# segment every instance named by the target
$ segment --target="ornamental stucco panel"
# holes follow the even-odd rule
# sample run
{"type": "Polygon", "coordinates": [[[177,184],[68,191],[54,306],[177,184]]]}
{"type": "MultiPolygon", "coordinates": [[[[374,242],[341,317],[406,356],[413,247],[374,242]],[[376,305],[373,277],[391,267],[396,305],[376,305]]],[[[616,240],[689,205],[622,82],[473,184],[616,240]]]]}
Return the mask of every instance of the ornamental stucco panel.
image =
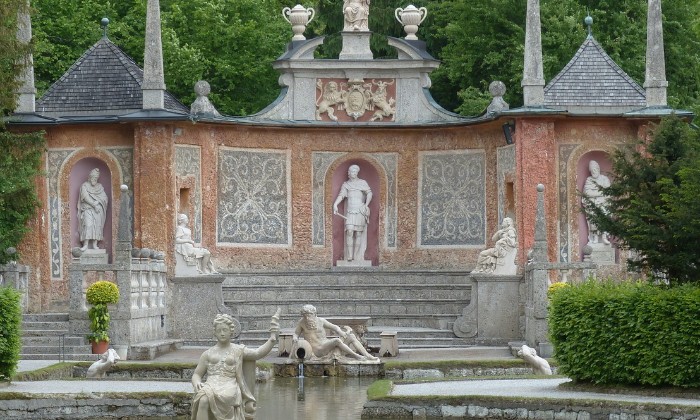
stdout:
{"type": "Polygon", "coordinates": [[[380,164],[384,170],[387,178],[387,198],[385,219],[386,245],[389,248],[395,248],[397,245],[397,216],[398,218],[397,194],[396,189],[397,183],[398,153],[376,153],[372,155],[380,164]]]}
{"type": "Polygon", "coordinates": [[[312,243],[315,246],[323,246],[325,242],[325,227],[324,223],[325,217],[325,208],[324,204],[325,198],[325,177],[329,167],[333,162],[345,154],[342,152],[313,152],[312,155],[312,243]]]}
{"type": "Polygon", "coordinates": [[[60,149],[56,150],[49,150],[47,153],[46,166],[48,190],[49,226],[51,270],[51,279],[61,279],[62,272],[61,235],[61,211],[60,206],[59,175],[62,167],[70,155],[74,153],[77,149],[60,149]]]}
{"type": "Polygon", "coordinates": [[[289,151],[220,148],[218,167],[217,242],[221,244],[242,245],[268,245],[285,246],[291,244],[290,203],[289,151]]]}
{"type": "Polygon", "coordinates": [[[516,167],[515,156],[515,145],[508,145],[510,146],[499,147],[497,150],[497,164],[498,208],[498,217],[499,225],[503,218],[508,216],[506,214],[506,177],[509,175],[513,177],[515,176],[516,167]]]}
{"type": "Polygon", "coordinates": [[[176,176],[185,177],[190,176],[194,178],[195,182],[193,198],[193,210],[191,226],[193,230],[193,238],[196,243],[201,243],[202,227],[202,203],[201,180],[201,151],[199,146],[189,146],[179,145],[175,147],[175,172],[176,176]]]}
{"type": "Polygon", "coordinates": [[[579,146],[574,144],[564,144],[559,146],[559,168],[558,181],[559,187],[558,191],[559,197],[559,253],[559,262],[571,262],[570,251],[570,239],[571,233],[569,228],[568,187],[568,164],[571,154],[579,146]]]}
{"type": "Polygon", "coordinates": [[[485,219],[486,215],[485,196],[485,154],[483,150],[462,150],[464,151],[424,152],[420,154],[419,165],[419,211],[418,215],[419,237],[419,245],[423,247],[482,247],[485,242],[485,219]]]}

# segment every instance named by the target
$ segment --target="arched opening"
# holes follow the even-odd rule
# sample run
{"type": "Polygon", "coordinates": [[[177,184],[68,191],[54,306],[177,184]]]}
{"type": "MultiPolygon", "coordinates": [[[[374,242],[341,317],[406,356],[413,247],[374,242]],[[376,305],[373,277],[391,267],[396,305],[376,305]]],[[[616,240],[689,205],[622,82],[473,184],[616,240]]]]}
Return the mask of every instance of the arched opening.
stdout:
{"type": "Polygon", "coordinates": [[[80,247],[83,245],[81,241],[80,232],[79,206],[81,186],[89,181],[90,172],[95,169],[99,169],[99,176],[97,182],[103,186],[107,201],[104,218],[104,224],[102,230],[103,239],[97,243],[99,247],[106,250],[108,257],[108,262],[112,262],[112,216],[113,212],[112,177],[111,172],[107,164],[103,161],[97,158],[90,157],[79,160],[72,168],[69,177],[69,197],[70,219],[70,241],[71,247],[80,247]]]}
{"type": "Polygon", "coordinates": [[[600,169],[600,173],[606,176],[612,180],[612,164],[608,153],[601,151],[591,151],[581,156],[577,164],[576,171],[576,177],[578,197],[577,202],[579,206],[578,219],[577,217],[579,234],[578,243],[580,252],[579,259],[583,260],[583,247],[589,243],[589,227],[584,213],[580,210],[582,207],[582,196],[587,178],[591,175],[589,167],[591,161],[596,161],[600,169]]]}
{"type": "MultiPolygon", "coordinates": [[[[376,168],[366,160],[359,158],[354,158],[341,163],[335,170],[332,176],[332,182],[330,206],[334,203],[340,192],[343,183],[348,180],[348,170],[351,165],[357,165],[361,168],[357,177],[366,181],[372,192],[372,199],[369,206],[370,213],[367,227],[367,246],[364,259],[371,261],[372,266],[379,266],[379,242],[380,184],[380,175],[376,168]]],[[[345,219],[338,215],[333,215],[331,209],[332,227],[333,266],[337,265],[337,260],[344,260],[345,234],[345,219]]],[[[348,199],[344,199],[338,207],[339,213],[344,216],[348,199]]]]}

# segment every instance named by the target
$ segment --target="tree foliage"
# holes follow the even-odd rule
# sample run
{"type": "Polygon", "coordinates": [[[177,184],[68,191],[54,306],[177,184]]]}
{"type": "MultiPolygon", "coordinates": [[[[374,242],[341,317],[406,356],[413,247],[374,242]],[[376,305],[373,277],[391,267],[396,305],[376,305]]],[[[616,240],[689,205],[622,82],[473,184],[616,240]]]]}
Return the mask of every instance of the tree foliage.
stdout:
{"type": "Polygon", "coordinates": [[[26,223],[33,216],[38,205],[34,181],[39,172],[39,166],[44,142],[42,133],[16,134],[6,131],[4,117],[14,110],[16,103],[17,78],[26,65],[26,57],[31,45],[23,45],[17,41],[17,12],[27,6],[25,0],[8,0],[0,4],[0,265],[18,257],[4,252],[9,248],[16,248],[27,231],[26,223]]]}
{"type": "MultiPolygon", "coordinates": [[[[199,79],[208,80],[212,86],[212,100],[222,112],[229,114],[250,114],[269,104],[278,94],[277,74],[271,67],[271,62],[284,53],[285,45],[291,38],[291,29],[280,13],[283,7],[292,5],[279,0],[161,0],[166,86],[186,104],[194,100],[193,85],[199,79]]],[[[444,108],[473,116],[484,110],[490,99],[486,92],[490,81],[501,80],[508,86],[505,99],[513,107],[522,105],[522,70],[526,2],[522,0],[493,0],[486,2],[459,0],[427,0],[421,5],[428,9],[428,16],[418,31],[418,37],[426,42],[428,51],[443,64],[431,74],[433,96],[444,108]]],[[[542,42],[545,81],[551,80],[573,56],[587,35],[583,20],[588,11],[594,19],[593,35],[611,57],[640,85],[644,82],[647,0],[541,0],[542,42]]],[[[64,72],[100,35],[99,20],[106,15],[111,19],[110,38],[138,62],[142,62],[145,15],[145,0],[34,0],[38,88],[43,91],[64,72]]],[[[667,78],[669,82],[668,99],[670,106],[700,111],[700,3],[683,0],[665,0],[663,6],[667,78]]],[[[318,51],[318,57],[333,58],[341,51],[342,0],[314,0],[303,5],[315,8],[316,16],[305,32],[307,38],[323,35],[328,36],[318,51]]],[[[371,0],[369,26],[372,33],[371,46],[375,59],[396,58],[396,52],[386,44],[386,36],[404,37],[403,30],[394,17],[394,9],[408,5],[400,0],[371,0]]]]}
{"type": "MultiPolygon", "coordinates": [[[[426,6],[432,14],[423,25],[423,32],[431,53],[443,61],[443,66],[433,73],[433,95],[438,102],[450,109],[459,109],[460,113],[473,115],[483,111],[488,104],[487,97],[475,103],[473,92],[467,91],[470,87],[485,91],[492,80],[502,80],[507,88],[505,99],[513,107],[522,106],[522,87],[525,17],[526,2],[518,0],[495,0],[487,2],[471,2],[464,0],[430,0],[426,6]]],[[[541,13],[543,65],[545,81],[550,81],[561,71],[588,35],[583,21],[588,11],[594,20],[592,28],[594,37],[617,64],[642,86],[644,81],[645,65],[647,0],[592,0],[585,2],[578,0],[541,0],[541,13]]],[[[668,101],[670,106],[700,111],[700,26],[697,18],[700,14],[700,3],[681,0],[665,0],[663,6],[667,80],[669,81],[668,101]]]]}
{"type": "Polygon", "coordinates": [[[15,108],[16,102],[15,91],[18,86],[17,81],[17,76],[24,67],[26,63],[26,56],[29,46],[25,45],[17,41],[17,17],[18,11],[26,8],[25,0],[4,0],[0,6],[0,110],[3,116],[15,108]]]}
{"type": "Polygon", "coordinates": [[[673,284],[700,283],[700,248],[695,245],[700,238],[700,199],[700,132],[676,116],[663,120],[655,127],[650,141],[639,145],[638,150],[620,150],[613,156],[613,171],[615,178],[609,187],[601,188],[607,204],[601,208],[595,206],[587,199],[584,210],[593,223],[616,238],[622,247],[637,251],[638,257],[629,261],[631,268],[644,270],[652,276],[659,277],[673,284]]]}
{"type": "MultiPolygon", "coordinates": [[[[186,105],[195,99],[193,88],[197,80],[207,80],[212,88],[211,99],[221,112],[229,114],[249,114],[260,110],[274,100],[279,93],[278,75],[272,67],[272,61],[284,52],[285,45],[291,38],[291,28],[281,15],[282,3],[278,0],[161,0],[161,25],[166,87],[186,105]]],[[[55,81],[92,45],[103,35],[99,23],[103,17],[109,17],[108,37],[142,66],[143,61],[146,2],[141,0],[108,1],[100,0],[35,0],[34,33],[38,45],[35,57],[38,90],[43,92],[55,81]]]]}

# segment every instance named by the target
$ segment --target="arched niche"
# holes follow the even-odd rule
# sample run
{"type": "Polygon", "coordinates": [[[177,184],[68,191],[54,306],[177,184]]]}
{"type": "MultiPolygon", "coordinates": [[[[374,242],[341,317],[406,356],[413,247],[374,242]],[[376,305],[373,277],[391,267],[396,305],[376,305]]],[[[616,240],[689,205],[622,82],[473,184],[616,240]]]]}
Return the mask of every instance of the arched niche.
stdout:
{"type": "MultiPolygon", "coordinates": [[[[373,198],[369,205],[370,213],[367,235],[367,247],[364,258],[371,261],[372,266],[379,266],[379,236],[381,200],[380,188],[381,184],[381,175],[375,166],[367,160],[362,158],[350,158],[336,166],[331,179],[331,195],[329,205],[330,210],[340,191],[342,185],[348,178],[348,168],[354,164],[360,167],[358,177],[365,180],[372,191],[373,198]]],[[[337,260],[343,260],[345,240],[345,220],[341,217],[330,213],[332,220],[332,244],[333,266],[337,265],[337,260]]],[[[345,214],[345,205],[347,200],[343,200],[338,209],[340,214],[345,214]]]]}
{"type": "MultiPolygon", "coordinates": [[[[580,210],[582,206],[582,195],[585,182],[590,174],[589,167],[590,161],[594,160],[599,164],[601,173],[613,180],[612,173],[612,163],[609,154],[603,151],[591,151],[582,155],[578,161],[576,168],[576,177],[578,197],[577,201],[580,210]]],[[[579,236],[578,239],[579,250],[580,250],[579,260],[583,259],[582,249],[588,242],[588,224],[584,213],[579,210],[577,219],[579,236]]]]}
{"type": "Polygon", "coordinates": [[[80,239],[78,215],[78,203],[81,185],[88,180],[89,173],[94,169],[98,168],[100,172],[98,181],[103,187],[108,198],[105,222],[103,230],[103,241],[99,243],[99,247],[106,250],[108,257],[108,261],[112,263],[112,224],[113,206],[112,181],[112,174],[107,163],[97,158],[91,157],[87,157],[76,162],[70,171],[69,180],[70,235],[70,248],[82,246],[80,239]]]}

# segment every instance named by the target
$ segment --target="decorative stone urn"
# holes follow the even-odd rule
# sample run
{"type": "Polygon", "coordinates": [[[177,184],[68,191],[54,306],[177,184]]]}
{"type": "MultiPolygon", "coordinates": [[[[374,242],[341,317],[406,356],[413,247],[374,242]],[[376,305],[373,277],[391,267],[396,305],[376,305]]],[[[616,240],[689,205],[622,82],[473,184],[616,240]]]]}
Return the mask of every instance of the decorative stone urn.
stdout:
{"type": "Polygon", "coordinates": [[[416,34],[419,25],[423,22],[427,15],[427,10],[425,7],[417,8],[413,5],[408,5],[405,9],[401,8],[397,8],[395,11],[395,18],[403,25],[406,35],[405,40],[418,40],[416,34]]]}
{"type": "Polygon", "coordinates": [[[307,24],[311,22],[315,16],[315,12],[313,8],[304,8],[302,5],[298,4],[292,8],[286,7],[282,10],[282,14],[285,20],[287,20],[292,26],[292,30],[294,34],[292,38],[293,41],[301,41],[306,39],[303,34],[307,24]]]}

